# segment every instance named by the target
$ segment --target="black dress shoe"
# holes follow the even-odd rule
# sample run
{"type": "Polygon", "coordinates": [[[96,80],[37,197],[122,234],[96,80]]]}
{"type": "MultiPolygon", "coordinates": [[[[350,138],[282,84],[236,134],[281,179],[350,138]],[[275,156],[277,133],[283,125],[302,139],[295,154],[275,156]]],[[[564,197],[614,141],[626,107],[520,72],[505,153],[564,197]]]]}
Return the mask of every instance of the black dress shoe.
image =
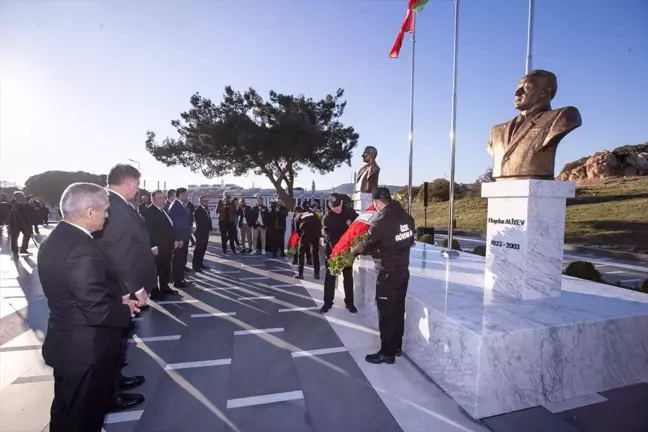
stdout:
{"type": "Polygon", "coordinates": [[[283,251],[280,255],[280,257],[287,257],[287,256],[283,251]]]}
{"type": "Polygon", "coordinates": [[[126,390],[133,389],[140,386],[145,383],[145,379],[143,376],[139,376],[127,377],[122,375],[120,379],[119,386],[120,390],[126,390]]]}
{"type": "Polygon", "coordinates": [[[155,290],[151,292],[150,299],[155,301],[158,300],[166,300],[166,296],[162,291],[158,290],[155,290]]]}
{"type": "Polygon", "coordinates": [[[358,312],[357,308],[352,304],[351,305],[347,305],[346,307],[350,313],[354,313],[354,314],[358,312]]]}
{"type": "Polygon", "coordinates": [[[397,357],[401,357],[403,353],[402,354],[402,349],[397,349],[395,352],[395,356],[397,357]]]}
{"type": "Polygon", "coordinates": [[[304,278],[303,274],[298,274],[293,277],[296,279],[298,279],[303,280],[304,278]]]}
{"type": "Polygon", "coordinates": [[[185,272],[190,272],[193,270],[191,269],[186,266],[185,267],[185,272]]]}
{"type": "Polygon", "coordinates": [[[320,279],[320,277],[319,273],[315,273],[314,276],[315,279],[318,280],[320,279]]]}
{"type": "Polygon", "coordinates": [[[202,270],[207,270],[211,269],[211,267],[203,265],[201,267],[202,270]]]}
{"type": "Polygon", "coordinates": [[[322,313],[323,314],[328,312],[331,308],[331,306],[329,305],[323,305],[320,309],[320,313],[322,313]]]}
{"type": "Polygon", "coordinates": [[[127,410],[136,407],[144,402],[144,396],[140,394],[120,393],[113,397],[112,403],[110,411],[113,412],[118,412],[127,410]]]}
{"type": "Polygon", "coordinates": [[[167,295],[178,295],[178,291],[176,290],[170,289],[172,288],[168,288],[164,290],[163,293],[167,295]]]}
{"type": "Polygon", "coordinates": [[[380,352],[377,353],[368,355],[365,358],[366,361],[373,364],[381,364],[385,363],[388,364],[394,364],[395,362],[395,356],[389,356],[385,355],[380,352]]]}
{"type": "Polygon", "coordinates": [[[190,285],[186,282],[182,282],[178,283],[174,283],[174,287],[177,288],[185,288],[189,286],[190,285]]]}

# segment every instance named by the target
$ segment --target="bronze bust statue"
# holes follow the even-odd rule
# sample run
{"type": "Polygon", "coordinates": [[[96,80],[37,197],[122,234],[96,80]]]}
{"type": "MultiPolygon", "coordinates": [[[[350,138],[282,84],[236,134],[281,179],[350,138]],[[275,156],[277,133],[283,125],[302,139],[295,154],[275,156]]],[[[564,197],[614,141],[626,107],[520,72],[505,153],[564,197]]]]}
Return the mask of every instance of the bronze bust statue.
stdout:
{"type": "Polygon", "coordinates": [[[378,186],[379,175],[380,167],[376,164],[377,150],[374,146],[367,146],[364,150],[362,157],[364,163],[366,164],[358,171],[355,188],[357,192],[368,193],[372,193],[374,189],[378,186]]]}
{"type": "Polygon", "coordinates": [[[568,133],[581,126],[582,122],[578,109],[572,106],[553,110],[550,104],[557,91],[557,78],[553,73],[542,70],[534,70],[522,78],[515,92],[514,106],[521,113],[512,121],[492,127],[487,149],[493,158],[493,179],[498,180],[537,179],[553,180],[556,152],[558,144],[568,133]]]}

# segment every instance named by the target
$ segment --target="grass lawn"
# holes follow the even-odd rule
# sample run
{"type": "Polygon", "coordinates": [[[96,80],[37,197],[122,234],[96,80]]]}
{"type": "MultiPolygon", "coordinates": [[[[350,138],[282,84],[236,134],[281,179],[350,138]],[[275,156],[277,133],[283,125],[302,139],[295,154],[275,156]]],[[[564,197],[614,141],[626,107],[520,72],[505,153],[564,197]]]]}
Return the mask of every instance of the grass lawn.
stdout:
{"type": "MultiPolygon", "coordinates": [[[[568,200],[566,220],[566,243],[648,253],[648,178],[644,177],[635,178],[601,180],[578,186],[576,198],[568,200]]],[[[473,198],[459,198],[455,203],[455,217],[458,230],[484,233],[486,229],[487,199],[473,198]]],[[[448,225],[448,202],[432,203],[428,206],[427,225],[440,229],[446,229],[448,225]]],[[[422,202],[415,202],[413,211],[417,226],[424,226],[424,211],[422,202]]]]}

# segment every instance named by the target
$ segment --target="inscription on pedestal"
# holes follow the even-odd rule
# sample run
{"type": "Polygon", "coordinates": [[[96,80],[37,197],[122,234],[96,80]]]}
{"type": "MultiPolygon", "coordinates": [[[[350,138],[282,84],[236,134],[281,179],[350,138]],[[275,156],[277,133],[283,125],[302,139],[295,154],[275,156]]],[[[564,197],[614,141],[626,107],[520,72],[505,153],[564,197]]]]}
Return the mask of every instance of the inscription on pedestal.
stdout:
{"type": "Polygon", "coordinates": [[[565,207],[565,199],[573,189],[573,185],[565,182],[530,180],[513,181],[483,185],[483,196],[488,197],[485,286],[487,300],[497,294],[501,294],[520,299],[535,299],[560,296],[564,239],[565,207]]]}

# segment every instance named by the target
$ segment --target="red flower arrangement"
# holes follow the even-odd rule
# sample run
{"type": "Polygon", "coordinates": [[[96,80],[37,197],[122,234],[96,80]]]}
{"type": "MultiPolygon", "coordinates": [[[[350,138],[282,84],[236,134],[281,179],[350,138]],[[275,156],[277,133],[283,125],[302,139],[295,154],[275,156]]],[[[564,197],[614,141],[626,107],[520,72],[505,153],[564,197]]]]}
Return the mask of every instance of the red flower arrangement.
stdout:
{"type": "Polygon", "coordinates": [[[330,273],[334,276],[341,274],[343,269],[353,266],[354,258],[350,250],[366,238],[370,227],[373,220],[377,214],[375,207],[372,205],[360,214],[338,241],[333,248],[328,263],[330,273]]]}
{"type": "Polygon", "coordinates": [[[288,246],[288,255],[293,256],[297,254],[299,243],[299,239],[300,239],[299,235],[296,231],[291,234],[291,235],[289,239],[288,246]]]}

